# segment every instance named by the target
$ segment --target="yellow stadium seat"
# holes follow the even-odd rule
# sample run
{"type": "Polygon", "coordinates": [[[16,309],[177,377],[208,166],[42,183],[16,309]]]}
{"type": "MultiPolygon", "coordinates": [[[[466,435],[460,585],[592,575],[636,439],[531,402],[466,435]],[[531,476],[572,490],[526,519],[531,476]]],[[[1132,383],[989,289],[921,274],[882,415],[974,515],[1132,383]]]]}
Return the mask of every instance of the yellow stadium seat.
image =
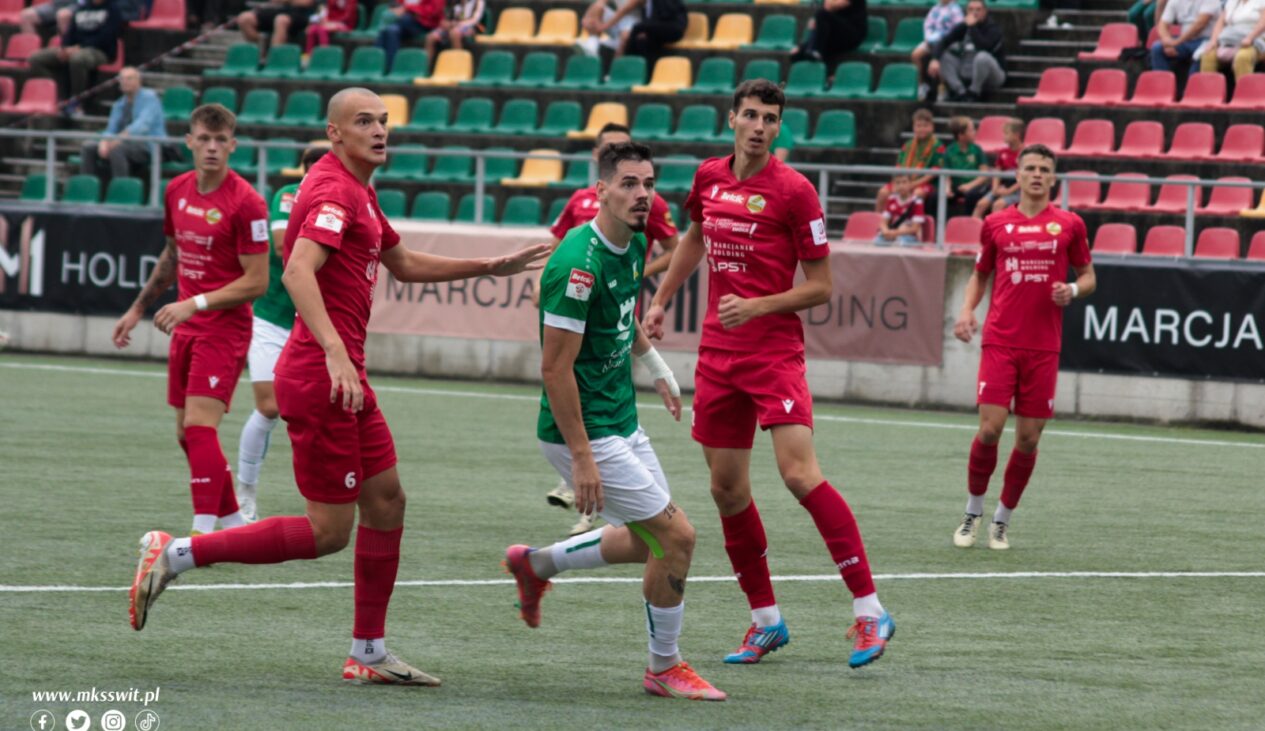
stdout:
{"type": "Polygon", "coordinates": [[[539,29],[533,41],[536,45],[561,45],[570,46],[576,42],[579,25],[577,13],[571,9],[552,9],[545,12],[542,16],[539,29]]]}
{"type": "Polygon", "coordinates": [[[436,60],[434,70],[429,77],[421,77],[414,79],[414,84],[420,86],[454,86],[461,82],[470,80],[473,76],[473,57],[470,51],[463,49],[448,49],[441,52],[436,60]]]}
{"type": "Polygon", "coordinates": [[[558,151],[547,149],[532,150],[530,154],[549,156],[548,158],[530,158],[525,160],[518,177],[501,179],[501,185],[521,187],[543,187],[553,182],[561,180],[563,176],[563,165],[558,151]]]}
{"type": "Polygon", "coordinates": [[[692,66],[689,58],[677,56],[667,56],[659,59],[656,64],[650,81],[647,85],[633,86],[632,91],[636,93],[671,94],[692,85],[692,66]]]}
{"type": "Polygon", "coordinates": [[[586,127],[582,130],[571,131],[567,133],[568,139],[582,139],[591,140],[596,138],[602,127],[609,123],[613,123],[627,126],[629,118],[627,108],[624,104],[616,102],[597,103],[591,109],[586,127]]]}
{"type": "Polygon", "coordinates": [[[1265,191],[1263,191],[1262,195],[1257,207],[1250,209],[1244,209],[1240,212],[1240,216],[1250,218],[1258,219],[1265,218],[1265,191]]]}
{"type": "Polygon", "coordinates": [[[670,49],[701,49],[707,47],[710,28],[710,21],[706,14],[699,12],[689,12],[687,28],[682,38],[678,41],[667,46],[670,49]]]}
{"type": "Polygon", "coordinates": [[[388,121],[387,125],[388,129],[393,129],[407,124],[409,111],[407,98],[402,95],[394,94],[386,94],[379,96],[386,107],[388,115],[388,121]]]}
{"type": "Polygon", "coordinates": [[[531,43],[535,32],[535,16],[533,10],[526,8],[510,8],[504,9],[498,17],[495,31],[492,35],[480,34],[475,37],[479,43],[492,44],[517,43],[531,43]]]}
{"type": "Polygon", "coordinates": [[[744,13],[726,13],[718,19],[713,36],[710,41],[705,44],[706,48],[714,50],[733,50],[745,44],[752,43],[754,30],[751,16],[744,13]]]}

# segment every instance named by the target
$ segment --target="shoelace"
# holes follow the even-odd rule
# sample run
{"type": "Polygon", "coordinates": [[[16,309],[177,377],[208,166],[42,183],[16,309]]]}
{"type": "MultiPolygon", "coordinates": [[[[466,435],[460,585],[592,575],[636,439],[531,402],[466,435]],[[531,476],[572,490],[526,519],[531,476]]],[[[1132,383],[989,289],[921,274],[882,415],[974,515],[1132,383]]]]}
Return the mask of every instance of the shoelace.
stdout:
{"type": "Polygon", "coordinates": [[[963,524],[959,532],[960,535],[969,535],[974,528],[976,521],[979,520],[979,516],[975,516],[967,514],[964,519],[963,524]]]}
{"type": "Polygon", "coordinates": [[[877,618],[858,618],[854,625],[850,628],[846,634],[847,639],[853,639],[860,635],[865,645],[870,644],[873,639],[877,637],[877,618]]]}
{"type": "Polygon", "coordinates": [[[1007,524],[1003,523],[998,523],[996,528],[994,532],[995,536],[998,540],[1005,540],[1006,538],[1007,524]]]}

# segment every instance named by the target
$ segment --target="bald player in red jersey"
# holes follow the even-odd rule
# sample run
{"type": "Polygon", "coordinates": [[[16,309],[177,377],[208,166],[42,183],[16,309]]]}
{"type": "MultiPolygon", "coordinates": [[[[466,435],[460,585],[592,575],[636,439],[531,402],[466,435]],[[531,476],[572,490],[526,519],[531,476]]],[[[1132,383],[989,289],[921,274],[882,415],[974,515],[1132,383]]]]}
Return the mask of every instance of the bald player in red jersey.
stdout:
{"type": "Polygon", "coordinates": [[[307,503],[306,516],[268,518],[252,525],[202,536],[176,539],[155,530],[141,538],[142,555],[129,597],[132,626],[142,630],[153,602],[169,582],[185,570],[225,562],[263,564],[314,558],[336,552],[347,546],[359,511],[354,560],[355,606],[352,650],[341,671],[344,680],[360,683],[438,686],[439,680],[399,659],[385,647],[385,616],[398,570],[405,500],[398,474],[393,440],[364,370],[364,340],[380,262],[401,282],[439,282],[481,276],[505,276],[540,266],[550,250],[544,243],[503,257],[463,260],[408,251],[383,215],[369,181],[375,169],[385,163],[388,113],[380,97],[365,88],[342,89],[330,99],[326,131],[333,150],[309,170],[293,208],[285,239],[286,268],[283,278],[299,316],[275,370],[275,394],[293,446],[296,482],[307,503]]]}
{"type": "Polygon", "coordinates": [[[692,434],[702,446],[711,474],[711,492],[720,514],[727,553],[752,611],[752,623],[738,650],[725,657],[727,663],[752,664],[789,642],[789,633],[776,602],[768,568],[766,535],[751,493],[749,466],[755,426],[770,431],[780,473],[786,486],[810,514],[853,597],[854,624],[847,634],[856,641],[848,663],[857,668],[881,657],[896,625],[878,600],[860,532],[848,504],[821,472],[813,445],[812,399],[806,381],[803,326],[797,312],[828,301],[832,291],[828,238],[817,192],[805,177],[770,155],[770,146],[779,134],[785,98],[779,86],[764,79],[741,83],[734,95],[728,123],[735,132],[735,153],[727,158],[712,158],[700,165],[685,206],[692,221],[646,314],[644,330],[652,337],[662,337],[666,305],[706,255],[709,273],[709,295],[695,376],[692,434]],[[805,282],[793,284],[797,266],[804,272],[805,282]]]}
{"type": "Polygon", "coordinates": [[[236,147],[234,114],[219,104],[203,105],[192,112],[186,144],[193,154],[195,169],[173,179],[166,189],[164,204],[164,231],[167,243],[144,288],[113,330],[113,341],[120,349],[130,344],[130,334],[148,307],[178,280],[179,300],[158,310],[153,325],[171,336],[168,367],[168,404],[176,410],[176,434],[190,465],[193,511],[192,534],[213,532],[217,521],[225,528],[245,525],[235,497],[233,478],[219,440],[218,427],[231,402],[246,359],[252,332],[252,302],[267,288],[268,216],[263,200],[243,178],[228,168],[228,158],[236,147]]]}
{"type": "Polygon", "coordinates": [[[1035,467],[1039,439],[1048,419],[1053,417],[1064,308],[1074,299],[1088,296],[1097,288],[1085,225],[1080,216],[1053,206],[1050,199],[1056,160],[1052,150],[1037,143],[1020,150],[1018,161],[1019,204],[986,217],[981,236],[981,247],[954,330],[957,338],[968,343],[979,327],[974,313],[982,298],[989,278],[996,273],[984,328],[977,388],[980,428],[971,446],[968,465],[968,497],[966,513],[953,538],[956,547],[969,548],[975,544],[983,512],[984,495],[997,462],[998,445],[1012,406],[1017,422],[1014,445],[1004,475],[1003,491],[988,532],[990,549],[1009,549],[1009,522],[1035,467]],[[1069,265],[1077,275],[1074,283],[1066,283],[1069,265]]]}

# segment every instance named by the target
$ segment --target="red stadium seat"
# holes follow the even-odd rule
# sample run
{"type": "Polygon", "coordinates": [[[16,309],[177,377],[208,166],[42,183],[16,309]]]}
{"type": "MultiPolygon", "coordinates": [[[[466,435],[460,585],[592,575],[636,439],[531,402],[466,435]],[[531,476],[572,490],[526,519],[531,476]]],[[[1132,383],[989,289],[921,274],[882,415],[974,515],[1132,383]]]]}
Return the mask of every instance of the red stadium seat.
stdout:
{"type": "Polygon", "coordinates": [[[953,248],[965,248],[972,247],[977,248],[980,244],[980,236],[983,224],[982,220],[967,216],[955,216],[948,219],[945,230],[945,246],[953,248]]]}
{"type": "Polygon", "coordinates": [[[16,88],[14,79],[8,76],[0,76],[0,112],[8,110],[16,101],[16,88]]]}
{"type": "Polygon", "coordinates": [[[853,243],[872,243],[878,234],[882,218],[880,213],[872,211],[856,211],[849,215],[842,238],[844,242],[853,243]]]}
{"type": "Polygon", "coordinates": [[[1041,75],[1035,95],[1031,97],[1019,97],[1018,104],[1069,104],[1075,102],[1079,92],[1079,76],[1076,69],[1067,67],[1052,67],[1044,70],[1041,75]]]}
{"type": "MultiPolygon", "coordinates": [[[[1204,215],[1215,215],[1238,216],[1242,210],[1253,208],[1253,189],[1245,187],[1236,187],[1214,186],[1206,206],[1195,212],[1204,215]]],[[[1217,180],[1219,183],[1232,182],[1244,183],[1251,182],[1247,177],[1224,177],[1217,180]]]]}
{"type": "Polygon", "coordinates": [[[1113,68],[1106,68],[1093,71],[1090,76],[1084,94],[1076,102],[1081,105],[1112,105],[1124,103],[1126,97],[1128,80],[1126,72],[1121,69],[1113,68]]]}
{"type": "Polygon", "coordinates": [[[1101,28],[1096,48],[1092,51],[1085,51],[1079,52],[1077,58],[1081,61],[1098,61],[1115,62],[1119,60],[1121,51],[1127,49],[1137,47],[1139,43],[1139,36],[1137,27],[1131,23],[1108,23],[1101,28]]]}
{"type": "Polygon", "coordinates": [[[8,111],[21,114],[56,114],[58,110],[56,82],[52,79],[36,78],[30,78],[25,81],[19,101],[8,111]]]}
{"type": "Polygon", "coordinates": [[[1170,71],[1145,71],[1139,77],[1132,96],[1129,101],[1125,102],[1123,106],[1158,108],[1172,105],[1176,95],[1176,75],[1170,71]]]}
{"type": "Polygon", "coordinates": [[[1247,254],[1245,258],[1251,260],[1265,260],[1265,231],[1259,231],[1252,236],[1247,254]]]}
{"type": "Polygon", "coordinates": [[[185,0],[155,0],[148,18],[144,20],[130,22],[130,28],[155,29],[164,29],[182,31],[186,26],[186,9],[185,0]]]}
{"type": "Polygon", "coordinates": [[[1220,150],[1211,159],[1221,162],[1261,162],[1265,149],[1265,128],[1257,124],[1235,124],[1227,128],[1223,137],[1220,150]]]}
{"type": "Polygon", "coordinates": [[[1265,110],[1265,74],[1250,74],[1237,79],[1233,96],[1225,108],[1229,110],[1265,110]]]}
{"type": "Polygon", "coordinates": [[[122,38],[117,41],[117,50],[115,58],[112,62],[98,66],[97,71],[103,73],[117,74],[124,67],[124,46],[122,38]]]}
{"type": "MultiPolygon", "coordinates": [[[[1150,207],[1150,211],[1162,213],[1184,214],[1187,209],[1187,199],[1189,186],[1179,184],[1175,181],[1192,181],[1199,180],[1198,176],[1188,175],[1174,175],[1166,177],[1166,180],[1175,182],[1162,184],[1156,202],[1150,207]]],[[[1201,186],[1194,186],[1194,205],[1197,210],[1202,204],[1203,191],[1201,186]]]]}
{"type": "Polygon", "coordinates": [[[36,51],[41,49],[42,43],[40,35],[32,33],[19,33],[10,37],[3,57],[0,61],[0,68],[27,68],[29,57],[36,51]]]}
{"type": "Polygon", "coordinates": [[[1064,152],[1065,146],[1066,134],[1064,121],[1060,118],[1042,117],[1030,121],[1026,127],[1024,145],[1039,144],[1044,144],[1056,153],[1064,152]]]}
{"type": "Polygon", "coordinates": [[[1092,250],[1094,255],[1105,254],[1131,255],[1137,253],[1137,232],[1133,225],[1118,223],[1105,223],[1100,226],[1095,234],[1092,250]]]}
{"type": "Polygon", "coordinates": [[[1238,231],[1232,228],[1218,227],[1209,227],[1200,232],[1195,247],[1194,256],[1202,258],[1229,259],[1238,259],[1240,252],[1240,241],[1238,231]]]}
{"type": "MultiPolygon", "coordinates": [[[[1203,160],[1212,156],[1215,143],[1215,131],[1211,124],[1200,122],[1187,122],[1179,125],[1175,131],[1171,145],[1165,157],[1169,159],[1180,160],[1203,160]]],[[[1254,126],[1257,130],[1261,128],[1254,126]]]]}
{"type": "Polygon", "coordinates": [[[1185,229],[1178,226],[1161,225],[1150,227],[1144,242],[1141,254],[1145,256],[1185,256],[1185,229]]]}
{"type": "Polygon", "coordinates": [[[994,155],[1006,147],[1003,137],[1003,127],[1011,117],[1000,115],[992,115],[981,118],[976,135],[976,143],[987,155],[994,155]]]}
{"type": "Polygon", "coordinates": [[[1078,123],[1075,129],[1071,143],[1063,154],[1074,156],[1084,156],[1088,157],[1112,154],[1115,146],[1115,129],[1113,121],[1101,119],[1086,119],[1078,123]]]}
{"type": "Polygon", "coordinates": [[[0,24],[10,24],[17,25],[20,12],[25,6],[24,0],[0,0],[0,24]]]}
{"type": "MultiPolygon", "coordinates": [[[[1128,180],[1117,180],[1110,183],[1106,197],[1098,207],[1102,209],[1129,211],[1140,211],[1147,208],[1150,204],[1150,184],[1143,182],[1132,182],[1128,180]]],[[[1146,175],[1138,173],[1124,173],[1114,177],[1130,179],[1146,179],[1146,175]]]]}
{"type": "Polygon", "coordinates": [[[1093,208],[1097,206],[1101,197],[1101,184],[1097,179],[1098,173],[1091,171],[1070,171],[1067,175],[1082,176],[1092,176],[1096,180],[1088,181],[1064,181],[1068,188],[1068,207],[1075,209],[1093,208]]]}
{"type": "Polygon", "coordinates": [[[1164,147],[1164,128],[1160,122],[1142,120],[1129,123],[1124,132],[1119,149],[1115,151],[1115,156],[1134,158],[1150,158],[1162,156],[1164,147]]]}
{"type": "Polygon", "coordinates": [[[1188,109],[1217,109],[1225,106],[1227,85],[1225,76],[1220,73],[1205,73],[1201,72],[1193,74],[1189,77],[1181,100],[1172,106],[1177,108],[1188,109]]]}

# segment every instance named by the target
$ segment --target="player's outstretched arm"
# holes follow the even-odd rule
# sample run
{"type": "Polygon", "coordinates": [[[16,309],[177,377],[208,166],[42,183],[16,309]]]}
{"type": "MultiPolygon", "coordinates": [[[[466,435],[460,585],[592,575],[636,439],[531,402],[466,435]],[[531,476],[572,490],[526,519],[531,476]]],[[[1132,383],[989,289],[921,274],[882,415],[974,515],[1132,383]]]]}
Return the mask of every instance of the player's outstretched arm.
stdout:
{"type": "Polygon", "coordinates": [[[166,305],[155,314],[154,326],[169,335],[177,325],[192,318],[199,310],[211,310],[230,309],[254,300],[266,293],[268,282],[268,254],[238,255],[244,274],[221,288],[188,299],[166,305]]]}
{"type": "Polygon", "coordinates": [[[978,322],[975,315],[975,310],[982,299],[989,275],[982,274],[978,271],[973,271],[967,283],[963,305],[954,326],[954,335],[963,342],[970,342],[974,334],[979,328],[978,322]]]}
{"type": "Polygon", "coordinates": [[[680,421],[682,411],[679,386],[672,371],[651,343],[639,323],[634,322],[636,335],[632,351],[638,362],[647,368],[653,380],[655,388],[663,400],[665,406],[676,421],[680,421]]]}
{"type": "Polygon", "coordinates": [[[582,515],[602,510],[604,506],[600,476],[592,451],[583,419],[578,386],[575,378],[574,365],[583,341],[583,334],[546,325],[543,329],[541,373],[551,413],[572,455],[576,508],[582,515]]]}
{"type": "Polygon", "coordinates": [[[666,271],[669,267],[672,259],[673,253],[680,243],[680,233],[658,242],[659,246],[663,249],[664,253],[653,259],[647,266],[643,276],[648,277],[654,276],[666,271]]]}
{"type": "Polygon", "coordinates": [[[409,250],[402,246],[395,246],[382,252],[382,262],[397,280],[403,282],[434,282],[451,281],[481,276],[506,276],[525,271],[540,270],[553,250],[550,244],[535,244],[503,256],[468,259],[447,257],[409,250]]]}
{"type": "Polygon", "coordinates": [[[653,339],[661,339],[663,335],[663,324],[666,305],[697,267],[707,252],[701,234],[701,224],[694,223],[681,238],[674,251],[667,270],[643,318],[643,325],[646,335],[653,339]]]}
{"type": "Polygon", "coordinates": [[[344,344],[328,315],[315,275],[328,259],[329,249],[309,239],[301,237],[296,241],[282,277],[282,282],[290,295],[299,316],[326,354],[326,364],[331,381],[330,402],[336,402],[341,391],[343,409],[358,412],[363,406],[363,391],[357,371],[351,362],[344,344]]]}
{"type": "Polygon", "coordinates": [[[1073,267],[1078,277],[1073,285],[1065,282],[1056,282],[1052,289],[1052,297],[1055,304],[1061,307],[1067,306],[1072,300],[1088,296],[1096,290],[1096,276],[1092,264],[1088,264],[1082,267],[1073,267]]]}
{"type": "Polygon", "coordinates": [[[112,339],[117,348],[123,348],[130,344],[130,333],[139,322],[148,308],[168,289],[176,282],[178,271],[178,254],[174,237],[168,236],[166,240],[166,244],[147,282],[131,306],[118,321],[113,330],[112,339]]]}
{"type": "Polygon", "coordinates": [[[829,256],[818,259],[800,261],[801,267],[805,275],[805,280],[789,290],[773,295],[747,299],[734,295],[724,295],[718,302],[718,317],[723,327],[727,329],[738,327],[754,318],[771,314],[794,313],[829,301],[833,287],[833,276],[830,269],[829,256]]]}

